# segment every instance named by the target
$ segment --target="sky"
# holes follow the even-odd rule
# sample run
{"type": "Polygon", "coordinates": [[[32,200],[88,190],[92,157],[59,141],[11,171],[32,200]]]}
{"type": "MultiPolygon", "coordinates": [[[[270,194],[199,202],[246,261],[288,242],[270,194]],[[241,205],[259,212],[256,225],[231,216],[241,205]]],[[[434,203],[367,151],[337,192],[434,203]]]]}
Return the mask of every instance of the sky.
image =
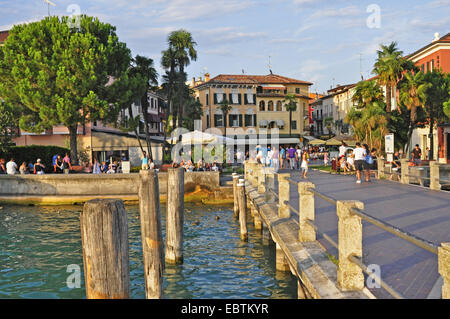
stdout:
{"type": "MultiPolygon", "coordinates": [[[[207,72],[213,77],[219,74],[251,74],[260,75],[269,74],[269,63],[273,73],[315,83],[310,90],[321,93],[339,84],[350,84],[371,76],[378,46],[395,41],[406,56],[430,43],[436,32],[442,36],[450,32],[450,0],[432,0],[428,1],[408,0],[384,1],[305,0],[89,0],[50,0],[57,5],[50,7],[50,14],[60,16],[80,13],[98,17],[102,21],[116,26],[120,41],[125,42],[134,55],[143,55],[153,59],[159,74],[164,74],[160,64],[161,52],[167,48],[167,37],[170,32],[182,28],[190,32],[197,43],[198,58],[187,67],[188,79],[202,77],[207,72]]],[[[42,0],[0,0],[0,30],[9,29],[12,25],[40,20],[48,14],[48,5],[42,0]]]]}

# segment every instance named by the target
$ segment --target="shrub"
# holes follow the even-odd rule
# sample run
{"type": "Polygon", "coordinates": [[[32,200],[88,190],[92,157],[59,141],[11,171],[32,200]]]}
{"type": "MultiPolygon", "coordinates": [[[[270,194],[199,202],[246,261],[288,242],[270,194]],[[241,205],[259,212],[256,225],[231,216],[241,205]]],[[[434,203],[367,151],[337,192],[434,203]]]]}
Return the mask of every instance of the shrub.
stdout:
{"type": "Polygon", "coordinates": [[[4,153],[0,153],[0,158],[5,158],[7,163],[13,157],[18,167],[24,162],[35,164],[37,159],[40,158],[42,164],[46,166],[45,172],[53,172],[52,159],[55,154],[58,154],[64,157],[66,152],[70,154],[70,150],[66,148],[55,146],[29,145],[31,146],[15,146],[11,147],[8,151],[4,153]]]}

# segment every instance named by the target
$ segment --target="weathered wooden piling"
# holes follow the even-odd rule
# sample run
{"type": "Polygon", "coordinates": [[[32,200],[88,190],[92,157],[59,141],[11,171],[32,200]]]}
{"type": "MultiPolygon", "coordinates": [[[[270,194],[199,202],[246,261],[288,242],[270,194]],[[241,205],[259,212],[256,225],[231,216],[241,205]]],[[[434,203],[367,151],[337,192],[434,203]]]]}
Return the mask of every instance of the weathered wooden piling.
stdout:
{"type": "Polygon", "coordinates": [[[248,240],[247,221],[247,212],[244,185],[244,183],[240,180],[238,184],[237,183],[238,194],[239,210],[239,214],[240,234],[241,240],[246,241],[248,240]]]}
{"type": "Polygon", "coordinates": [[[127,213],[122,200],[118,199],[97,199],[86,202],[80,217],[81,232],[86,292],[86,299],[129,299],[130,291],[129,256],[127,213]]]}
{"type": "Polygon", "coordinates": [[[183,244],[184,208],[184,168],[169,168],[168,171],[167,205],[166,228],[167,229],[166,240],[165,259],[167,263],[174,264],[183,264],[183,244]]]}
{"type": "Polygon", "coordinates": [[[239,216],[239,207],[238,200],[237,185],[239,180],[239,176],[237,173],[233,173],[232,175],[233,187],[234,205],[233,210],[235,219],[236,218],[239,216]]]}
{"type": "Polygon", "coordinates": [[[144,262],[144,270],[146,294],[146,299],[159,299],[163,297],[163,274],[165,265],[161,223],[158,177],[155,170],[140,170],[139,193],[139,203],[140,211],[141,231],[144,262]]]}

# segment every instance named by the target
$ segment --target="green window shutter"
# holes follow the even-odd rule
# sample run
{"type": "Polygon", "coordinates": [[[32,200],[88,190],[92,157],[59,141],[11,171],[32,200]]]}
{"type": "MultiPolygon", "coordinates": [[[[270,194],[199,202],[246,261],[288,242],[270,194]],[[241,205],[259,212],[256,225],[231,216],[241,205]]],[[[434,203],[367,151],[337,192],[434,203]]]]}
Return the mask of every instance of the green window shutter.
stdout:
{"type": "Polygon", "coordinates": [[[253,104],[257,105],[256,104],[256,94],[253,94],[253,104]]]}
{"type": "Polygon", "coordinates": [[[239,114],[239,127],[243,127],[243,119],[242,114],[239,114]]]}
{"type": "Polygon", "coordinates": [[[244,94],[244,104],[247,105],[248,103],[248,101],[247,94],[244,94]]]}
{"type": "Polygon", "coordinates": [[[226,95],[227,94],[223,93],[223,100],[226,100],[226,95]]]}
{"type": "Polygon", "coordinates": [[[206,94],[206,105],[209,105],[209,94],[206,94]]]}
{"type": "Polygon", "coordinates": [[[230,104],[233,104],[232,94],[230,92],[229,96],[229,100],[230,104]]]}
{"type": "Polygon", "coordinates": [[[241,105],[242,103],[242,94],[238,94],[238,104],[241,105]]]}
{"type": "Polygon", "coordinates": [[[257,121],[256,116],[256,114],[254,114],[253,117],[253,126],[257,126],[256,123],[256,119],[257,121]]]}
{"type": "Polygon", "coordinates": [[[218,104],[217,101],[217,95],[218,94],[214,93],[214,104],[218,104]]]}

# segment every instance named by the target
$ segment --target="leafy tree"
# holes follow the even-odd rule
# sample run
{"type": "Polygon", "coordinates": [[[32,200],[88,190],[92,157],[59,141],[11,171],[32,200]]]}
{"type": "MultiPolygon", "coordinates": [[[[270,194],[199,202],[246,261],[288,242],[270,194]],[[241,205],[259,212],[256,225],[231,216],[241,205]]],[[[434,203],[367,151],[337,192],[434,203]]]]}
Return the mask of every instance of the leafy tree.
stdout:
{"type": "Polygon", "coordinates": [[[426,100],[424,109],[429,122],[429,129],[431,158],[434,158],[433,149],[434,151],[434,145],[433,132],[435,125],[448,121],[449,117],[444,113],[444,104],[450,99],[450,74],[446,73],[436,69],[431,72],[427,72],[425,75],[425,80],[428,84],[425,92],[426,100]]]}
{"type": "Polygon", "coordinates": [[[17,134],[18,121],[18,117],[15,111],[15,108],[9,104],[5,102],[0,101],[0,153],[4,153],[8,152],[11,146],[13,145],[12,140],[17,134]]]}
{"type": "Polygon", "coordinates": [[[327,128],[329,136],[330,139],[333,133],[332,132],[333,121],[333,117],[328,117],[324,119],[324,123],[327,128]]]}
{"type": "Polygon", "coordinates": [[[297,107],[297,99],[295,95],[293,94],[287,94],[284,101],[286,110],[289,111],[289,134],[291,137],[292,125],[292,112],[296,111],[297,107]]]}
{"type": "Polygon", "coordinates": [[[118,114],[116,101],[111,98],[109,80],[120,78],[130,65],[130,51],[117,37],[114,27],[95,18],[81,15],[79,28],[71,28],[68,17],[48,17],[38,22],[14,26],[4,44],[0,49],[2,57],[0,61],[0,94],[5,101],[17,107],[21,111],[20,128],[26,131],[39,133],[56,125],[62,124],[68,128],[70,136],[71,159],[78,164],[77,151],[77,127],[91,121],[100,120],[111,121],[118,114]]]}

